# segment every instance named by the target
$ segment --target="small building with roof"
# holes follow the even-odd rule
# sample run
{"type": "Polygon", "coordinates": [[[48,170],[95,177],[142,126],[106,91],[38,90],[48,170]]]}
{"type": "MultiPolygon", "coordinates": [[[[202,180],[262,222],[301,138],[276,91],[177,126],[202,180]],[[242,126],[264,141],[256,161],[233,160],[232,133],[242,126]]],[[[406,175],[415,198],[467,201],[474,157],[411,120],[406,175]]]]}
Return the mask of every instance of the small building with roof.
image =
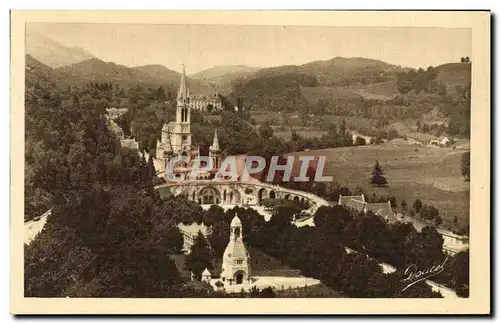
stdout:
{"type": "Polygon", "coordinates": [[[242,226],[241,221],[236,214],[230,224],[230,239],[223,255],[223,259],[221,276],[221,280],[225,282],[227,281],[230,285],[247,283],[250,279],[250,270],[249,261],[250,257],[243,241],[242,226]]]}

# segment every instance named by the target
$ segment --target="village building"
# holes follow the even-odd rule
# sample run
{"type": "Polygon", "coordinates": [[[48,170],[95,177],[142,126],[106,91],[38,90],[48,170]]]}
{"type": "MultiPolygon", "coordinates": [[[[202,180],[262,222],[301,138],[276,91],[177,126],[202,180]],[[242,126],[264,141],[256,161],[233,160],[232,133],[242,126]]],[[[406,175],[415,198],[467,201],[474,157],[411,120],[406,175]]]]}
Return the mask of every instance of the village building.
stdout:
{"type": "Polygon", "coordinates": [[[434,146],[443,147],[447,147],[451,145],[452,144],[452,140],[447,137],[442,137],[436,140],[431,140],[429,143],[429,145],[434,146]]]}
{"type": "Polygon", "coordinates": [[[347,207],[363,213],[371,212],[387,221],[391,222],[398,221],[397,217],[393,211],[389,201],[386,202],[372,203],[367,202],[363,194],[359,195],[351,196],[345,196],[339,195],[338,204],[339,205],[347,207]]]}
{"type": "Polygon", "coordinates": [[[209,112],[218,111],[222,109],[222,101],[218,93],[216,93],[212,96],[193,96],[190,98],[189,105],[191,109],[198,110],[204,112],[209,112]]]}

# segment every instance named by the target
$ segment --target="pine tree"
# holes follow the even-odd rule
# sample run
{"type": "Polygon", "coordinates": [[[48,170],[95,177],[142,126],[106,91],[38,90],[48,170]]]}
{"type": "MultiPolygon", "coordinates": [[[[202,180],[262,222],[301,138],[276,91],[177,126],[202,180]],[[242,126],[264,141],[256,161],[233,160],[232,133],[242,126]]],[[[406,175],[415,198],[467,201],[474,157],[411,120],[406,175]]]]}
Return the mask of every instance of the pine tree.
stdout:
{"type": "Polygon", "coordinates": [[[388,184],[387,180],[383,175],[383,171],[378,161],[376,161],[374,168],[372,172],[372,176],[370,180],[370,183],[374,186],[380,186],[378,187],[384,186],[388,186],[388,184]]]}
{"type": "Polygon", "coordinates": [[[149,155],[148,164],[147,162],[148,168],[148,169],[150,177],[154,177],[156,174],[156,170],[154,165],[153,156],[151,155],[149,155]]]}
{"type": "Polygon", "coordinates": [[[157,89],[156,94],[156,98],[159,101],[166,101],[167,99],[167,97],[164,90],[162,86],[161,86],[157,89]]]}
{"type": "Polygon", "coordinates": [[[191,251],[186,260],[186,268],[190,271],[194,273],[197,278],[200,278],[202,271],[206,268],[213,269],[212,262],[212,256],[211,251],[207,244],[207,240],[201,232],[199,232],[198,235],[194,241],[194,243],[191,247],[191,251]]]}

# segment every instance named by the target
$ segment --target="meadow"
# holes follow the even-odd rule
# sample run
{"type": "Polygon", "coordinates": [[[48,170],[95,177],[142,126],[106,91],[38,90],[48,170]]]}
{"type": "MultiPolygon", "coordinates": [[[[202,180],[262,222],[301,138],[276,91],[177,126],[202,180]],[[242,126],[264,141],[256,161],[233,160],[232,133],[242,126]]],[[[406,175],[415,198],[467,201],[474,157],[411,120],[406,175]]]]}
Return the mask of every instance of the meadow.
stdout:
{"type": "Polygon", "coordinates": [[[326,156],[325,175],[331,175],[340,186],[346,186],[353,190],[359,187],[370,197],[374,192],[379,196],[392,196],[396,197],[399,212],[401,202],[405,200],[408,206],[412,205],[414,200],[419,199],[425,204],[432,204],[438,209],[443,220],[442,228],[453,228],[453,220],[456,215],[459,227],[469,225],[469,182],[465,182],[461,174],[460,167],[461,156],[466,150],[447,148],[436,148],[406,143],[402,140],[396,140],[379,145],[374,145],[328,149],[294,153],[294,155],[303,155],[326,156]],[[377,188],[370,185],[369,180],[374,164],[378,159],[389,183],[389,187],[377,188]]]}

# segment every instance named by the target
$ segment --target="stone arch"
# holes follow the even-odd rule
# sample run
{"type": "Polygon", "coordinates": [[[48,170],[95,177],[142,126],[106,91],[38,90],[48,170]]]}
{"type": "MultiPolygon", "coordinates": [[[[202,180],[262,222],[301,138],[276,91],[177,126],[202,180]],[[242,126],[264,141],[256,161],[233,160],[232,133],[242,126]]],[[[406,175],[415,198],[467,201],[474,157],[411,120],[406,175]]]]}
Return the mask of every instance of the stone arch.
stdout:
{"type": "Polygon", "coordinates": [[[267,189],[265,188],[261,188],[258,192],[258,200],[259,202],[264,199],[267,199],[268,197],[267,189]]]}
{"type": "Polygon", "coordinates": [[[298,196],[294,196],[296,197],[293,197],[293,200],[298,202],[299,200],[300,202],[300,198],[298,196]]]}
{"type": "Polygon", "coordinates": [[[245,188],[244,193],[248,195],[255,195],[255,193],[256,189],[253,187],[249,186],[245,188]]]}
{"type": "Polygon", "coordinates": [[[269,194],[269,198],[272,199],[276,199],[276,194],[274,190],[270,190],[269,194]]]}
{"type": "Polygon", "coordinates": [[[286,194],[284,195],[284,199],[285,199],[289,200],[290,198],[290,194],[286,194]]]}
{"type": "Polygon", "coordinates": [[[201,200],[201,204],[211,204],[209,205],[216,204],[220,204],[221,198],[219,190],[213,187],[205,187],[200,190],[198,195],[199,197],[199,203],[201,200]]]}
{"type": "Polygon", "coordinates": [[[242,270],[239,270],[235,272],[233,278],[235,284],[242,284],[245,278],[246,273],[242,270]]]}

